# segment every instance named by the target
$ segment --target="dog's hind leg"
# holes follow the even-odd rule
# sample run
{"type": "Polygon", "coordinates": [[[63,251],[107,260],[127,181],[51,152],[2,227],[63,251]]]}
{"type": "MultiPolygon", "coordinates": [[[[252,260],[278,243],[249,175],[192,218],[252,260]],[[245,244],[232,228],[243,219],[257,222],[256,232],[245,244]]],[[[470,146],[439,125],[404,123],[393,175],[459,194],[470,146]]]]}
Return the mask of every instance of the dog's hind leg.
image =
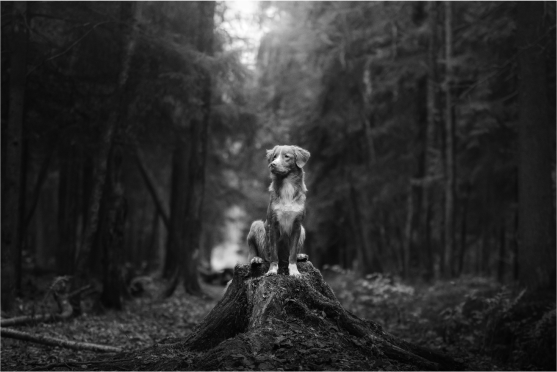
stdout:
{"type": "Polygon", "coordinates": [[[304,241],[305,243],[306,234],[305,230],[303,226],[301,226],[300,237],[298,241],[297,250],[297,262],[304,262],[308,260],[308,255],[306,254],[300,253],[302,252],[304,241]]]}
{"type": "Polygon", "coordinates": [[[266,240],[265,229],[263,221],[259,220],[253,222],[251,226],[247,237],[247,241],[249,249],[248,260],[251,264],[261,264],[265,260],[270,260],[266,255],[267,250],[266,247],[266,240]]]}

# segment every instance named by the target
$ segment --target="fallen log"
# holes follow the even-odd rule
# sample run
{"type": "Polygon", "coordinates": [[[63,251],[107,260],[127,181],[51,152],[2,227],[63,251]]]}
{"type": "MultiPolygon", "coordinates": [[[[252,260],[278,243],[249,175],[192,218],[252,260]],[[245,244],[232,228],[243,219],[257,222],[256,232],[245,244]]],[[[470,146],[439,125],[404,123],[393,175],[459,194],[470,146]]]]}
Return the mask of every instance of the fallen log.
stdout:
{"type": "Polygon", "coordinates": [[[222,299],[192,333],[179,342],[169,345],[157,345],[144,350],[118,354],[94,366],[95,370],[117,369],[122,370],[235,370],[239,369],[260,370],[379,370],[462,370],[465,366],[438,352],[405,342],[385,332],[380,325],[370,320],[364,320],[344,309],[317,269],[309,262],[299,262],[298,267],[303,277],[297,278],[286,275],[288,267],[280,267],[278,276],[263,276],[269,264],[236,266],[231,284],[222,299]]]}
{"type": "Polygon", "coordinates": [[[54,338],[42,335],[33,335],[28,333],[7,328],[2,328],[0,331],[1,337],[6,337],[52,346],[56,346],[78,350],[86,350],[100,352],[122,352],[121,348],[111,346],[66,340],[54,338]]]}

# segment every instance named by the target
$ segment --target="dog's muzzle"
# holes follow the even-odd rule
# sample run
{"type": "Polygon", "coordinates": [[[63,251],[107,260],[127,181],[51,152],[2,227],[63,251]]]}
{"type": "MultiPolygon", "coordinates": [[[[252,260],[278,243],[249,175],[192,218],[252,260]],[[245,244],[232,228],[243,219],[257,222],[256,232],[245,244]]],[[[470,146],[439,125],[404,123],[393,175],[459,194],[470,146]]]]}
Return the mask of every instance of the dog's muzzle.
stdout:
{"type": "Polygon", "coordinates": [[[270,163],[269,166],[270,170],[273,174],[280,175],[284,175],[288,173],[288,169],[284,169],[284,167],[281,167],[279,166],[275,163],[270,163]]]}

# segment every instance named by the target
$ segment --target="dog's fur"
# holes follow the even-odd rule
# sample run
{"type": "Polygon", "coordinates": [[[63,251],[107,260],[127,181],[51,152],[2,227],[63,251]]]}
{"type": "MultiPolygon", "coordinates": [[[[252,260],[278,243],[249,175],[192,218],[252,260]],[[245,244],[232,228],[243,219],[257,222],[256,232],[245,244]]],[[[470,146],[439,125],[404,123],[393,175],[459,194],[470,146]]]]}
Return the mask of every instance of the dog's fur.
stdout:
{"type": "Polygon", "coordinates": [[[306,187],[304,181],[304,174],[303,167],[311,156],[308,151],[296,146],[276,146],[271,150],[267,150],[267,158],[271,175],[270,198],[267,213],[267,218],[265,222],[260,220],[252,223],[247,239],[249,250],[249,259],[252,265],[267,261],[271,264],[266,275],[275,275],[278,271],[279,262],[288,262],[289,275],[300,277],[296,262],[307,260],[307,255],[300,253],[305,239],[305,231],[302,224],[305,214],[306,187]]]}

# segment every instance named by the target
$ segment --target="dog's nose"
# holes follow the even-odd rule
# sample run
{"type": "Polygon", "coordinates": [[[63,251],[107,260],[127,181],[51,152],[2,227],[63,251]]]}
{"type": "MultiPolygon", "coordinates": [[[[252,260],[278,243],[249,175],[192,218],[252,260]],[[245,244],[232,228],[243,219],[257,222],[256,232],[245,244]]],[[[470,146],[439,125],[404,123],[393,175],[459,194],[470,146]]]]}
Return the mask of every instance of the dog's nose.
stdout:
{"type": "Polygon", "coordinates": [[[271,168],[276,168],[276,165],[273,161],[270,165],[271,168]]]}

